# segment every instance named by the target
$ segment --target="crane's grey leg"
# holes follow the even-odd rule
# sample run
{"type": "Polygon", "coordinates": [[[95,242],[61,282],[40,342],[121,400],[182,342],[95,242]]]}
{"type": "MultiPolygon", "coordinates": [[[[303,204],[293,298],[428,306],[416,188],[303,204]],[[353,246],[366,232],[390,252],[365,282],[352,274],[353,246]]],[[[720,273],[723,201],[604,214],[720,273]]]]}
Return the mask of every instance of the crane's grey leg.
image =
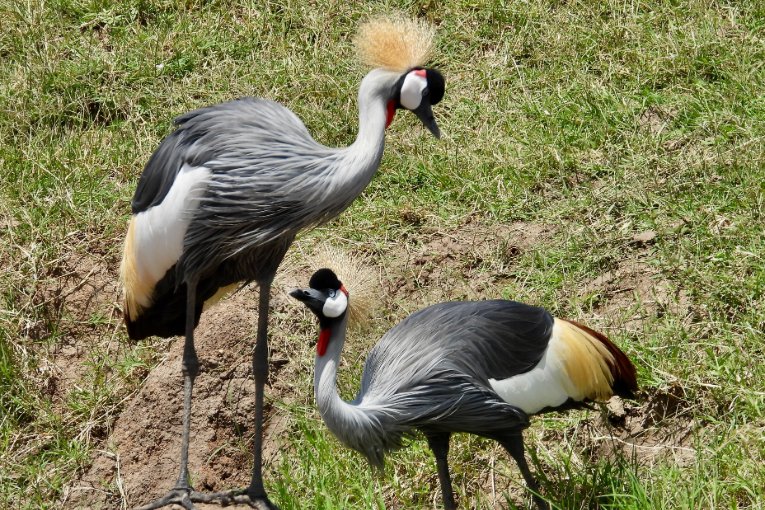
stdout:
{"type": "Polygon", "coordinates": [[[268,352],[267,333],[271,283],[270,278],[268,282],[260,282],[257,336],[252,362],[255,385],[255,435],[253,443],[254,458],[251,482],[247,488],[220,492],[202,493],[191,491],[189,498],[193,502],[216,503],[223,506],[227,506],[235,504],[243,504],[259,510],[279,510],[269,499],[265,491],[262,476],[263,411],[264,403],[264,387],[268,377],[268,352]]]}
{"type": "Polygon", "coordinates": [[[184,403],[180,469],[178,480],[175,489],[190,490],[188,471],[188,458],[190,435],[191,410],[193,386],[195,379],[199,373],[199,362],[194,343],[196,286],[196,281],[188,283],[187,289],[186,334],[182,363],[182,372],[184,376],[184,403]]]}
{"type": "MultiPolygon", "coordinates": [[[[247,492],[251,498],[268,501],[262,478],[263,413],[264,403],[264,387],[267,381],[269,369],[268,358],[268,323],[271,283],[271,279],[260,283],[259,294],[258,322],[257,335],[252,364],[255,383],[255,434],[253,448],[254,459],[253,464],[251,482],[247,492]]],[[[271,508],[277,508],[269,502],[271,508]]]]}
{"type": "Polygon", "coordinates": [[[532,492],[533,499],[536,505],[539,510],[549,510],[549,505],[541,498],[538,483],[532,474],[526,461],[522,434],[520,433],[510,435],[498,440],[516,462],[528,487],[532,492]]]}
{"type": "Polygon", "coordinates": [[[199,363],[194,344],[196,285],[196,281],[187,282],[187,295],[184,351],[182,361],[182,371],[184,378],[184,396],[183,427],[181,448],[179,477],[174,487],[163,497],[135,510],[154,510],[172,504],[177,504],[188,510],[194,509],[190,496],[192,491],[188,478],[188,459],[190,432],[192,394],[195,379],[199,373],[199,363]]]}
{"type": "Polygon", "coordinates": [[[448,453],[449,449],[450,433],[426,433],[429,446],[433,452],[436,459],[439,478],[445,510],[456,510],[457,506],[455,502],[452,487],[448,464],[448,453]]]}

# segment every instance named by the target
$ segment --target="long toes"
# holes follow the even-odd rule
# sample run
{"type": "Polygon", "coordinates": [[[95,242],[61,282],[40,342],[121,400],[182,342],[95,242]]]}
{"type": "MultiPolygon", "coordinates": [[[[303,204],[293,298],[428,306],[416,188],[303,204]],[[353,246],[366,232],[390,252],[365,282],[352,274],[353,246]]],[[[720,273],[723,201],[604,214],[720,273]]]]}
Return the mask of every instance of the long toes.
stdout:
{"type": "Polygon", "coordinates": [[[279,510],[279,508],[270,501],[266,495],[252,497],[243,489],[229,491],[213,493],[203,493],[192,491],[189,496],[190,500],[197,503],[216,503],[225,506],[236,504],[242,504],[247,505],[257,510],[279,510]]]}
{"type": "Polygon", "coordinates": [[[190,489],[186,488],[173,488],[166,495],[143,506],[137,508],[134,510],[156,510],[171,505],[177,505],[181,506],[186,510],[194,510],[194,506],[190,496],[190,489]]]}
{"type": "Polygon", "coordinates": [[[254,508],[256,508],[259,510],[280,510],[277,506],[270,502],[269,498],[264,498],[262,499],[256,500],[254,508]]]}

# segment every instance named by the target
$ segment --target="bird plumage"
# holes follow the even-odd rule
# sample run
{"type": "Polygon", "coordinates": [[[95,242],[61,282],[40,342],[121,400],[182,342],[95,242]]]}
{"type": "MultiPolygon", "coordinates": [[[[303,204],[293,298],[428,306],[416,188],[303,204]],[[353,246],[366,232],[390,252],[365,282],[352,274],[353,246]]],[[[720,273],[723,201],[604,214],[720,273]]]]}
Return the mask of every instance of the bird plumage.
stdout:
{"type": "Polygon", "coordinates": [[[628,397],[637,388],[634,367],[626,356],[606,337],[576,323],[554,318],[544,309],[509,300],[450,302],[433,305],[412,314],[390,329],[371,350],[365,364],[359,392],[352,402],[342,402],[335,387],[337,363],[345,338],[344,317],[330,319],[321,315],[321,308],[315,304],[327,290],[315,287],[317,281],[312,281],[311,289],[293,291],[292,296],[306,303],[319,317],[322,332],[330,336],[326,353],[316,357],[315,390],[318,408],[327,426],[343,443],[363,453],[373,465],[381,466],[385,452],[400,446],[403,437],[419,429],[430,436],[462,431],[501,440],[518,435],[529,423],[529,416],[538,412],[567,407],[573,402],[607,398],[616,391],[628,397]]]}
{"type": "Polygon", "coordinates": [[[507,300],[440,303],[415,312],[389,330],[371,350],[364,365],[360,389],[352,404],[361,410],[369,410],[381,424],[354,443],[363,449],[365,444],[400,445],[402,435],[421,427],[437,428],[478,433],[528,424],[528,415],[565,404],[569,400],[600,399],[610,397],[615,379],[625,387],[634,388],[634,371],[630,374],[612,373],[616,368],[613,356],[601,342],[571,323],[553,318],[545,309],[507,300]],[[540,371],[551,371],[550,377],[526,381],[522,378],[536,369],[546,354],[549,362],[540,371]],[[564,393],[554,392],[557,401],[540,401],[540,396],[547,395],[547,388],[533,383],[549,385],[551,380],[560,383],[564,393]],[[389,437],[374,439],[372,435],[381,433],[389,437]],[[516,383],[508,388],[507,381],[516,383]],[[550,354],[551,345],[557,351],[550,354]]]}
{"type": "Polygon", "coordinates": [[[402,73],[412,68],[424,65],[429,59],[433,49],[434,30],[430,25],[422,21],[403,18],[392,18],[386,17],[371,20],[365,23],[360,27],[354,42],[361,61],[373,68],[381,68],[402,73]]]}

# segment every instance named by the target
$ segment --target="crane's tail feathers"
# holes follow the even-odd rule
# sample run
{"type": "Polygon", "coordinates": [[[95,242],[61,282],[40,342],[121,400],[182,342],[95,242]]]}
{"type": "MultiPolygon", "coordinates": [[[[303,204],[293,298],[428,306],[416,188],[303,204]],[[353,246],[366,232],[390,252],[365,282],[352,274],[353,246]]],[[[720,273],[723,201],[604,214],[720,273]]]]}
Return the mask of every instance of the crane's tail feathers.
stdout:
{"type": "Polygon", "coordinates": [[[432,26],[423,21],[400,18],[378,18],[361,25],[355,42],[359,56],[364,63],[372,67],[386,69],[403,73],[413,67],[425,65],[433,49],[434,30],[432,26]]]}
{"type": "Polygon", "coordinates": [[[565,370],[571,382],[570,395],[575,400],[589,399],[598,400],[606,399],[615,394],[630,398],[637,389],[636,372],[635,367],[623,351],[604,335],[573,321],[562,319],[555,319],[557,337],[566,353],[562,357],[565,370]]]}

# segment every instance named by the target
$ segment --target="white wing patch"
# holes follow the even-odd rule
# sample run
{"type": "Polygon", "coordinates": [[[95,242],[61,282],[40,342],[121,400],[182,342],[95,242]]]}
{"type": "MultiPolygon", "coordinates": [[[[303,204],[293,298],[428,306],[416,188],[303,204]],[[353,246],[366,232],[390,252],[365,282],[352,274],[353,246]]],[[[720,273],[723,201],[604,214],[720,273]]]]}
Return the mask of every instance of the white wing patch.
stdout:
{"type": "Polygon", "coordinates": [[[137,276],[142,281],[158,282],[179,258],[183,250],[183,241],[194,210],[198,204],[198,200],[206,187],[211,171],[205,167],[194,167],[184,164],[174,181],[172,186],[162,202],[134,216],[135,226],[134,252],[137,276]]]}
{"type": "Polygon", "coordinates": [[[564,364],[566,346],[558,337],[557,325],[556,321],[549,344],[542,358],[536,366],[528,372],[501,380],[489,379],[489,383],[494,390],[505,402],[520,408],[528,414],[533,414],[547,407],[557,407],[570,398],[574,398],[579,393],[570,381],[564,364]]]}

